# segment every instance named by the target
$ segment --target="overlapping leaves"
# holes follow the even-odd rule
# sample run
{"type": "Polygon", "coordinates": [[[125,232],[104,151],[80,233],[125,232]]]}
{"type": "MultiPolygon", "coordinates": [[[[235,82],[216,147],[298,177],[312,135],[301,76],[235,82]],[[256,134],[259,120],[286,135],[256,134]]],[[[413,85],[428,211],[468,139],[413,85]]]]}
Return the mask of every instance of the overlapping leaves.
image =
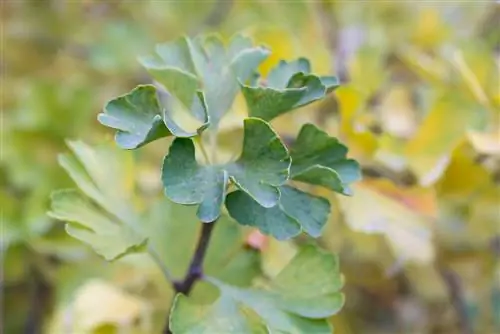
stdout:
{"type": "Polygon", "coordinates": [[[215,36],[201,37],[191,39],[184,37],[172,42],[157,45],[155,55],[141,58],[141,63],[157,81],[167,89],[169,93],[180,101],[186,106],[190,106],[198,90],[202,90],[205,95],[211,124],[216,127],[222,117],[230,108],[239,89],[239,83],[244,83],[253,75],[257,67],[268,56],[269,51],[262,47],[254,47],[250,39],[239,35],[234,37],[226,48],[220,39],[215,36]]]}
{"type": "Polygon", "coordinates": [[[268,76],[265,80],[261,80],[255,85],[242,85],[242,91],[248,106],[250,116],[262,118],[269,121],[284,113],[311,103],[325,97],[325,95],[337,87],[339,83],[336,77],[319,77],[310,73],[311,69],[309,61],[304,58],[300,58],[292,62],[281,61],[276,67],[272,69],[268,76]]]}
{"type": "MultiPolygon", "coordinates": [[[[241,224],[258,227],[263,233],[270,234],[279,239],[288,239],[303,231],[314,237],[320,236],[322,228],[326,223],[330,209],[330,204],[326,199],[309,194],[290,185],[280,187],[280,200],[278,205],[268,208],[260,206],[243,192],[237,191],[229,194],[226,203],[227,208],[231,216],[241,224]]],[[[349,184],[359,179],[361,175],[359,165],[353,160],[346,158],[347,148],[335,138],[331,137],[311,124],[305,124],[301,130],[290,152],[292,160],[289,178],[294,181],[321,186],[336,192],[346,195],[350,194],[349,184]]]]}
{"type": "Polygon", "coordinates": [[[172,135],[176,137],[163,163],[162,179],[167,197],[179,204],[198,205],[198,217],[203,222],[213,222],[221,215],[221,206],[225,202],[230,215],[241,224],[254,226],[279,239],[288,239],[303,231],[318,238],[330,212],[330,203],[326,200],[285,184],[290,180],[321,186],[346,195],[350,195],[349,184],[359,178],[359,168],[355,161],[346,159],[347,148],[311,124],[303,127],[290,154],[270,125],[266,122],[280,115],[318,100],[338,86],[336,77],[320,77],[312,74],[309,60],[302,58],[290,62],[282,61],[271,71],[265,80],[258,80],[257,67],[268,55],[268,50],[261,47],[253,47],[250,40],[241,36],[234,37],[226,48],[220,39],[211,36],[206,38],[184,38],[157,46],[155,55],[141,58],[141,62],[149,72],[170,93],[170,99],[178,102],[161,109],[153,86],[140,86],[130,93],[109,102],[100,118],[101,123],[119,130],[116,139],[119,145],[126,148],[136,148],[161,137],[172,135]],[[203,165],[196,161],[194,141],[188,138],[198,135],[208,126],[212,127],[212,137],[221,118],[230,108],[240,88],[246,101],[250,118],[244,121],[243,149],[239,159],[228,163],[203,165]],[[186,107],[202,124],[195,132],[181,130],[165,110],[178,106],[186,107]],[[238,189],[225,197],[231,183],[238,189]]]}
{"type": "Polygon", "coordinates": [[[163,182],[167,196],[175,202],[183,204],[199,204],[198,215],[202,222],[213,222],[220,214],[221,206],[224,201],[229,178],[242,191],[252,198],[262,207],[274,207],[279,200],[279,192],[278,187],[285,183],[288,177],[290,162],[288,151],[277,135],[267,123],[257,118],[247,118],[244,127],[245,134],[242,153],[239,159],[228,164],[203,166],[196,162],[193,140],[179,138],[175,140],[163,164],[162,175],[163,182]]]}
{"type": "MultiPolygon", "coordinates": [[[[188,266],[191,254],[186,250],[185,245],[195,245],[199,226],[194,208],[177,204],[164,200],[150,206],[143,215],[134,207],[133,176],[133,162],[130,155],[106,146],[93,147],[79,141],[67,143],[75,155],[67,154],[61,155],[60,163],[80,189],[57,190],[53,193],[50,214],[54,218],[67,222],[66,230],[70,235],[92,247],[94,251],[109,261],[133,252],[146,250],[160,262],[176,278],[184,274],[188,266]]],[[[207,254],[205,265],[206,272],[234,284],[249,282],[258,272],[258,255],[250,250],[245,250],[242,246],[241,229],[226,216],[220,218],[207,254]],[[244,269],[237,267],[243,264],[244,269]]]]}
{"type": "Polygon", "coordinates": [[[338,257],[322,252],[311,246],[307,246],[302,249],[280,273],[265,288],[240,288],[232,286],[212,278],[207,279],[220,290],[220,297],[212,304],[199,305],[182,295],[177,295],[170,319],[170,328],[175,334],[206,333],[309,333],[331,333],[331,328],[326,318],[338,312],[344,303],[344,298],[340,290],[344,284],[339,271],[338,257]]]}

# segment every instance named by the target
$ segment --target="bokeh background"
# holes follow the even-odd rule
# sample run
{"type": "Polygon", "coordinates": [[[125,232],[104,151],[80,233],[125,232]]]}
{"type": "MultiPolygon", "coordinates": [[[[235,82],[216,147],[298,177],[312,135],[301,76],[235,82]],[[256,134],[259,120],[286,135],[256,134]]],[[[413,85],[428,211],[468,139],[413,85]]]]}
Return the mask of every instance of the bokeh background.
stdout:
{"type": "MultiPolygon", "coordinates": [[[[89,144],[112,143],[112,132],[97,123],[96,116],[106,101],[150,80],[135,58],[150,53],[156,43],[171,40],[183,34],[217,32],[227,39],[239,31],[270,47],[274,54],[260,68],[264,74],[281,59],[310,58],[315,73],[339,75],[343,86],[322,103],[316,103],[272,122],[283,137],[295,135],[304,122],[314,122],[349,146],[351,155],[362,163],[364,180],[356,185],[352,199],[328,195],[334,208],[323,236],[317,242],[324,248],[339,254],[346,281],[346,307],[332,319],[337,333],[500,333],[500,85],[500,5],[492,1],[300,1],[242,1],[220,0],[190,1],[4,0],[1,4],[2,48],[2,147],[0,168],[2,213],[1,245],[2,255],[3,333],[150,333],[161,328],[172,292],[149,265],[133,257],[108,264],[84,245],[64,234],[64,224],[46,216],[51,190],[74,186],[57,162],[58,153],[68,151],[65,139],[80,139],[89,144]],[[145,332],[138,323],[150,322],[153,329],[145,332]]],[[[138,165],[130,177],[146,202],[162,196],[158,167],[169,144],[168,138],[131,154],[138,165]]],[[[296,252],[295,243],[266,240],[255,247],[260,257],[260,270],[272,275],[296,252]]],[[[229,113],[223,142],[232,143],[234,121],[229,113]]],[[[234,108],[246,108],[238,99],[234,108]]]]}

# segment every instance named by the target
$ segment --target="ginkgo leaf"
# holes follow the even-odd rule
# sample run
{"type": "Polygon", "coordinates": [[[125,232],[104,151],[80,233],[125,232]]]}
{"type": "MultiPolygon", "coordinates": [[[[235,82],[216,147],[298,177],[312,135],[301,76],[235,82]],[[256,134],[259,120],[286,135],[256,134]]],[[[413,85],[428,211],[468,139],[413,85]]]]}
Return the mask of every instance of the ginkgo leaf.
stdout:
{"type": "Polygon", "coordinates": [[[345,195],[351,195],[349,184],[360,179],[361,176],[359,164],[354,160],[346,158],[347,148],[342,144],[336,138],[328,136],[328,134],[311,124],[306,124],[302,128],[295,142],[290,151],[292,159],[292,164],[290,174],[290,178],[294,180],[322,186],[345,195]]]}
{"type": "Polygon", "coordinates": [[[312,195],[292,187],[288,186],[281,186],[280,191],[281,195],[279,205],[269,208],[262,207],[249,196],[241,191],[231,192],[226,199],[226,206],[230,215],[242,225],[248,225],[259,228],[261,232],[271,235],[279,240],[283,240],[288,239],[297,235],[303,231],[314,237],[319,237],[322,229],[326,223],[330,209],[330,204],[326,199],[312,195]]]}
{"type": "Polygon", "coordinates": [[[306,105],[322,98],[340,84],[335,77],[320,77],[310,74],[310,65],[308,59],[300,58],[291,62],[281,61],[269,74],[266,80],[262,81],[260,86],[253,86],[242,84],[241,88],[249,110],[249,115],[253,117],[258,117],[268,121],[284,113],[306,105]]]}
{"type": "Polygon", "coordinates": [[[197,115],[202,124],[196,131],[187,131],[182,129],[167,112],[167,109],[161,107],[157,97],[156,88],[152,85],[140,85],[128,93],[112,100],[108,102],[104,108],[104,112],[98,115],[99,122],[104,125],[117,130],[115,139],[118,145],[125,149],[135,149],[160,138],[172,135],[179,137],[192,137],[203,131],[208,125],[206,106],[202,93],[196,93],[195,98],[190,106],[194,115],[197,115]]]}
{"type": "Polygon", "coordinates": [[[166,195],[176,203],[185,204],[200,204],[198,215],[203,222],[212,222],[220,215],[221,205],[225,198],[225,194],[228,178],[240,189],[249,195],[262,206],[271,207],[277,204],[279,199],[279,187],[287,181],[290,164],[290,159],[286,148],[277,135],[267,123],[257,118],[249,118],[244,121],[244,139],[242,155],[234,162],[222,165],[203,166],[196,162],[193,142],[189,139],[177,138],[172,145],[169,153],[165,158],[162,171],[162,177],[166,195]]]}
{"type": "MultiPolygon", "coordinates": [[[[53,192],[50,216],[66,222],[67,233],[89,245],[99,254],[109,261],[133,252],[141,252],[147,250],[153,258],[169,270],[170,274],[179,279],[186,271],[193,253],[186,249],[186,245],[195,246],[200,227],[195,208],[174,203],[164,198],[148,207],[143,214],[139,213],[134,204],[133,181],[133,161],[130,155],[123,151],[106,146],[93,147],[80,142],[68,142],[76,156],[62,155],[60,159],[62,165],[81,190],[62,190],[53,192]],[[147,239],[147,248],[143,246],[147,239]]],[[[248,284],[259,271],[259,253],[242,247],[243,239],[241,227],[226,216],[219,218],[209,246],[205,263],[205,272],[237,285],[248,284]]]]}
{"type": "Polygon", "coordinates": [[[186,205],[199,204],[198,215],[203,222],[212,222],[218,218],[220,214],[220,208],[225,197],[225,193],[228,180],[228,175],[226,171],[217,166],[204,166],[199,164],[195,158],[195,149],[193,141],[189,139],[176,138],[170,148],[169,154],[165,157],[162,170],[162,178],[165,189],[165,193],[169,199],[177,203],[186,205]]]}
{"type": "Polygon", "coordinates": [[[81,142],[67,142],[75,155],[60,155],[60,163],[84,194],[92,200],[86,199],[83,195],[75,190],[67,190],[53,192],[50,216],[67,222],[66,231],[72,236],[88,244],[99,254],[108,260],[112,260],[130,252],[142,250],[147,238],[137,230],[138,216],[130,206],[132,186],[129,181],[131,170],[131,160],[121,153],[105,147],[95,149],[81,142]]]}
{"type": "Polygon", "coordinates": [[[268,55],[269,51],[261,47],[253,47],[251,40],[245,37],[238,35],[232,39],[226,48],[218,37],[213,36],[191,39],[184,37],[174,42],[159,44],[156,49],[157,56],[141,57],[142,64],[156,80],[162,84],[168,91],[186,106],[191,106],[196,90],[201,89],[206,98],[210,122],[215,128],[222,117],[230,108],[239,89],[239,82],[246,82],[254,73],[258,66],[268,55]]]}
{"type": "Polygon", "coordinates": [[[107,261],[113,260],[127,253],[140,250],[146,241],[146,238],[138,234],[131,228],[120,223],[118,219],[110,217],[100,209],[87,200],[77,190],[69,189],[54,192],[51,197],[52,205],[49,214],[53,218],[68,222],[66,225],[66,232],[73,237],[87,244],[91,245],[95,252],[104,257],[107,261]]]}
{"type": "Polygon", "coordinates": [[[207,279],[220,290],[220,298],[210,305],[198,305],[183,295],[178,295],[174,302],[170,319],[170,327],[173,333],[177,334],[198,333],[299,333],[331,333],[332,329],[326,319],[340,310],[344,302],[344,298],[340,290],[344,284],[339,271],[338,257],[325,253],[312,246],[305,246],[280,273],[265,288],[240,288],[234,287],[212,278],[207,279]]]}

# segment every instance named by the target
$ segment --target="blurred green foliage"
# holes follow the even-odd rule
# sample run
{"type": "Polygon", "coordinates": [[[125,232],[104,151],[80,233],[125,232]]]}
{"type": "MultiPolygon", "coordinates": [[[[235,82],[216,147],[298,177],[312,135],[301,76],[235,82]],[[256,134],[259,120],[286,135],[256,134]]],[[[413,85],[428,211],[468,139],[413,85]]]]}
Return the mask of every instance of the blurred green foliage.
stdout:
{"type": "MultiPolygon", "coordinates": [[[[47,216],[50,191],[74,185],[57,163],[57,155],[68,150],[64,140],[80,139],[92,144],[112,143],[111,134],[95,120],[105,101],[150,80],[135,58],[150,52],[155,43],[198,32],[218,32],[226,39],[239,31],[270,47],[274,53],[260,68],[264,74],[281,59],[308,57],[319,75],[339,74],[343,86],[326,102],[312,104],[272,123],[284,138],[296,134],[303,123],[314,122],[347,144],[353,157],[362,162],[365,180],[353,188],[355,196],[347,199],[321,193],[330,199],[335,210],[318,244],[340,255],[341,271],[345,274],[347,302],[343,311],[332,319],[337,333],[492,333],[500,330],[500,158],[500,55],[499,4],[486,2],[458,2],[272,1],[94,1],[34,0],[2,2],[2,139],[1,170],[3,288],[5,309],[4,324],[5,333],[37,333],[43,328],[46,333],[114,333],[125,327],[132,333],[151,333],[162,327],[172,293],[158,270],[138,254],[109,264],[92,253],[89,248],[65,235],[64,225],[47,216]]],[[[143,211],[162,197],[159,166],[168,138],[137,153],[126,153],[137,161],[135,170],[127,179],[139,193],[133,204],[143,211]]],[[[278,243],[246,230],[241,242],[260,251],[260,269],[244,274],[253,278],[260,270],[273,277],[296,253],[294,242],[278,243]]],[[[229,155],[241,136],[236,127],[241,121],[237,111],[246,107],[238,97],[234,106],[237,115],[222,120],[221,155],[229,155]]],[[[189,254],[180,238],[178,246],[161,249],[189,254]]],[[[255,266],[255,257],[240,260],[255,266]]]]}

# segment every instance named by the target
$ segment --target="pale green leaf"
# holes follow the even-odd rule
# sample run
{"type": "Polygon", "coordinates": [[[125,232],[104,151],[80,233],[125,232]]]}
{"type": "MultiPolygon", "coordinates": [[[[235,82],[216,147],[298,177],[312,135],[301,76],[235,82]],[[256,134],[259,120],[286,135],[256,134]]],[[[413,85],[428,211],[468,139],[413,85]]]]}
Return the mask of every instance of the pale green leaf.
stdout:
{"type": "Polygon", "coordinates": [[[220,298],[212,304],[196,305],[186,297],[179,295],[175,300],[170,319],[170,327],[174,334],[218,332],[222,333],[274,333],[278,332],[295,333],[331,333],[331,329],[326,319],[340,310],[344,302],[343,294],[339,292],[343,285],[343,281],[339,272],[338,258],[334,255],[325,253],[312,246],[305,246],[282,271],[279,275],[275,278],[264,288],[238,288],[209,277],[209,281],[218,287],[220,291],[220,298]]]}
{"type": "Polygon", "coordinates": [[[162,177],[166,195],[176,203],[185,204],[200,204],[198,211],[198,217],[205,222],[214,221],[220,215],[221,205],[225,198],[225,193],[229,177],[237,187],[249,195],[262,206],[271,207],[277,204],[279,200],[279,192],[278,187],[285,183],[288,177],[290,162],[287,149],[277,135],[267,123],[257,118],[249,118],[244,121],[244,139],[242,155],[235,161],[224,165],[216,165],[204,166],[196,162],[194,144],[190,139],[177,138],[173,143],[168,154],[165,158],[162,171],[162,177]]]}
{"type": "Polygon", "coordinates": [[[66,225],[66,230],[69,235],[91,246],[96,252],[107,260],[113,260],[129,252],[139,250],[144,244],[147,239],[139,235],[132,229],[124,225],[116,218],[108,215],[89,201],[76,190],[61,190],[53,193],[51,197],[52,205],[49,214],[53,218],[68,222],[66,225]]]}
{"type": "Polygon", "coordinates": [[[239,89],[239,82],[246,82],[255,71],[257,67],[269,54],[268,50],[261,47],[253,47],[250,39],[237,35],[231,41],[227,48],[218,37],[213,36],[191,39],[184,37],[176,41],[158,45],[156,49],[157,56],[144,57],[140,59],[142,63],[152,76],[166,88],[173,96],[181,101],[186,106],[190,106],[193,101],[193,96],[198,89],[202,90],[206,98],[210,122],[215,128],[222,117],[230,108],[239,89]]]}
{"type": "Polygon", "coordinates": [[[279,240],[284,240],[295,236],[303,231],[314,237],[319,237],[322,229],[326,222],[330,211],[330,204],[326,199],[309,194],[289,186],[283,186],[279,188],[281,193],[279,205],[269,208],[265,208],[261,206],[250,197],[241,191],[237,191],[229,194],[226,200],[226,206],[230,215],[242,225],[248,225],[259,228],[261,232],[271,235],[279,240]]]}
{"type": "Polygon", "coordinates": [[[310,65],[308,59],[300,58],[291,62],[281,61],[268,75],[267,80],[263,80],[260,86],[242,84],[241,88],[248,107],[250,116],[261,118],[268,121],[284,113],[306,105],[322,98],[328,93],[338,86],[338,80],[334,77],[320,77],[310,74],[310,65]]]}
{"type": "Polygon", "coordinates": [[[132,161],[126,153],[111,149],[105,146],[96,148],[91,147],[80,141],[67,142],[74,155],[66,154],[60,156],[59,162],[80,189],[89,199],[75,191],[61,191],[53,193],[51,210],[48,215],[67,222],[66,231],[72,236],[88,244],[99,254],[108,260],[112,260],[132,251],[141,251],[147,237],[139,231],[139,219],[131,204],[132,196],[132,185],[131,181],[132,167],[132,161]]]}

